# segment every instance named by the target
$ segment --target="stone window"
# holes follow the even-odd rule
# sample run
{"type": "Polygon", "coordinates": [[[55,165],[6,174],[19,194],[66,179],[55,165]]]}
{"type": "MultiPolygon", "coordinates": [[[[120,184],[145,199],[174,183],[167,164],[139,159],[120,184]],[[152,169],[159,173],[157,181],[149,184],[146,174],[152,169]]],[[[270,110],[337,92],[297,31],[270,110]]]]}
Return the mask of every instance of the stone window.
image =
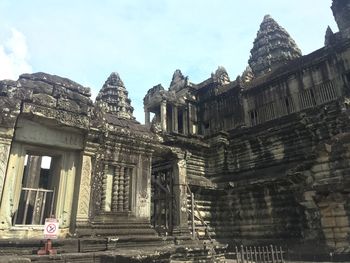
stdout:
{"type": "Polygon", "coordinates": [[[314,87],[316,96],[317,104],[319,104],[319,105],[333,100],[337,98],[337,93],[335,89],[335,85],[334,85],[333,81],[328,81],[314,87]]]}
{"type": "Polygon", "coordinates": [[[129,212],[131,209],[131,182],[134,169],[130,166],[120,165],[113,165],[105,164],[104,169],[103,183],[102,204],[102,211],[107,212],[129,212]]]}
{"type": "Polygon", "coordinates": [[[54,158],[47,156],[27,154],[25,158],[25,162],[22,180],[20,198],[18,208],[14,215],[13,220],[13,225],[40,225],[44,224],[45,218],[49,217],[54,214],[55,185],[55,181],[53,177],[54,171],[53,167],[55,166],[54,162],[57,162],[57,158],[54,158]]]}
{"type": "Polygon", "coordinates": [[[301,109],[304,109],[312,107],[316,105],[315,100],[314,93],[312,89],[307,89],[299,93],[299,100],[301,109]]]}

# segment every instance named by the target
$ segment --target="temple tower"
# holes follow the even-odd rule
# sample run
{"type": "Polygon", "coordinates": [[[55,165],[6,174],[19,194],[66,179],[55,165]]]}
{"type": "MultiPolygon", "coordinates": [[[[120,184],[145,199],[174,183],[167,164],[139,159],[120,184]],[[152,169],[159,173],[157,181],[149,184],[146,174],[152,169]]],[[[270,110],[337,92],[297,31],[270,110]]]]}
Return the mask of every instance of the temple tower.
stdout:
{"type": "Polygon", "coordinates": [[[128,93],[123,82],[120,77],[118,73],[112,72],[108,78],[100,91],[96,99],[96,103],[102,107],[106,113],[110,113],[117,116],[118,118],[127,119],[135,119],[133,116],[133,108],[131,105],[131,101],[128,97],[128,93]]]}
{"type": "Polygon", "coordinates": [[[333,2],[331,7],[335,19],[342,37],[346,38],[350,38],[350,0],[333,0],[333,2]]]}
{"type": "Polygon", "coordinates": [[[295,42],[290,36],[287,31],[276,22],[270,15],[266,15],[263,20],[261,24],[255,40],[254,45],[251,51],[251,56],[248,62],[255,76],[257,77],[264,74],[269,72],[275,68],[286,62],[294,59],[301,56],[301,52],[295,42]]]}

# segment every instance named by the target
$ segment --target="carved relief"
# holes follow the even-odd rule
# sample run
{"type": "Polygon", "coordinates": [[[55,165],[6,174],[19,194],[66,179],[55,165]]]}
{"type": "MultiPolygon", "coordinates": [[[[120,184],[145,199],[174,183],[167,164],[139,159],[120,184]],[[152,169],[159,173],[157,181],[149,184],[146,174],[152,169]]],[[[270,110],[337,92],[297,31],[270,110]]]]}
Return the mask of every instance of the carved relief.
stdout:
{"type": "Polygon", "coordinates": [[[9,145],[0,144],[0,195],[1,197],[4,181],[6,172],[6,168],[9,155],[9,145]]]}
{"type": "Polygon", "coordinates": [[[83,158],[82,171],[80,188],[79,197],[78,209],[77,218],[80,219],[84,219],[88,218],[90,201],[90,197],[91,185],[90,186],[91,178],[91,172],[92,168],[91,161],[91,157],[87,156],[84,156],[83,158]]]}

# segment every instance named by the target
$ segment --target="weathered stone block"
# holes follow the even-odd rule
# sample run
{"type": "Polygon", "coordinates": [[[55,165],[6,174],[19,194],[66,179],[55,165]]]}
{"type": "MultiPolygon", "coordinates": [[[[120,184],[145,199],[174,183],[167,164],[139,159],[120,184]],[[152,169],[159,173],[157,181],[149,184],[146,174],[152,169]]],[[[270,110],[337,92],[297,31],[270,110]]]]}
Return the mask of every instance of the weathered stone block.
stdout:
{"type": "Polygon", "coordinates": [[[18,113],[19,115],[20,104],[20,100],[19,100],[12,98],[4,97],[0,97],[0,125],[4,127],[13,127],[15,123],[18,113]]]}
{"type": "Polygon", "coordinates": [[[90,88],[83,87],[83,86],[69,79],[60,77],[59,76],[47,74],[42,72],[37,72],[39,73],[27,74],[22,74],[19,79],[28,79],[36,81],[38,80],[41,81],[54,85],[58,85],[66,88],[72,91],[75,91],[87,96],[91,96],[91,93],[90,88]]]}
{"type": "Polygon", "coordinates": [[[78,104],[74,101],[69,99],[64,99],[62,98],[57,100],[57,107],[60,109],[73,112],[79,112],[80,110],[80,108],[78,104]]]}
{"type": "Polygon", "coordinates": [[[344,216],[339,216],[335,217],[335,222],[337,227],[345,227],[349,225],[349,220],[347,216],[346,215],[344,216]]]}
{"type": "Polygon", "coordinates": [[[20,78],[19,81],[20,85],[25,88],[34,90],[33,91],[33,95],[34,94],[42,93],[52,95],[53,90],[53,86],[52,85],[42,81],[38,80],[34,81],[29,79],[20,78]]]}
{"type": "Polygon", "coordinates": [[[333,217],[323,217],[321,220],[322,225],[325,227],[336,227],[337,225],[335,221],[335,218],[333,217]]]}
{"type": "Polygon", "coordinates": [[[56,98],[67,98],[73,100],[77,101],[76,102],[88,105],[92,105],[93,104],[89,97],[83,95],[66,88],[62,86],[57,85],[54,87],[53,96],[56,98]]]}
{"type": "Polygon", "coordinates": [[[15,93],[17,85],[17,82],[10,80],[3,80],[1,81],[0,82],[0,96],[7,96],[11,97],[15,93]]]}
{"type": "Polygon", "coordinates": [[[32,99],[33,103],[45,106],[52,107],[56,107],[57,101],[55,98],[47,94],[42,94],[42,93],[40,94],[34,94],[32,99]]]}

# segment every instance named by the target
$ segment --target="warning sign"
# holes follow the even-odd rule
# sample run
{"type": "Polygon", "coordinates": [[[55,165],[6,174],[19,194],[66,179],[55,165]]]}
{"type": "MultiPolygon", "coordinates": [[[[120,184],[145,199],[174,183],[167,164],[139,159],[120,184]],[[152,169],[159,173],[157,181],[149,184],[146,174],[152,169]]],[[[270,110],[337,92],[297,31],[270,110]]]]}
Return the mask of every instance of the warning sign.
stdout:
{"type": "Polygon", "coordinates": [[[44,238],[47,239],[56,239],[58,234],[59,226],[58,220],[54,218],[47,218],[45,219],[44,234],[44,238]]]}

